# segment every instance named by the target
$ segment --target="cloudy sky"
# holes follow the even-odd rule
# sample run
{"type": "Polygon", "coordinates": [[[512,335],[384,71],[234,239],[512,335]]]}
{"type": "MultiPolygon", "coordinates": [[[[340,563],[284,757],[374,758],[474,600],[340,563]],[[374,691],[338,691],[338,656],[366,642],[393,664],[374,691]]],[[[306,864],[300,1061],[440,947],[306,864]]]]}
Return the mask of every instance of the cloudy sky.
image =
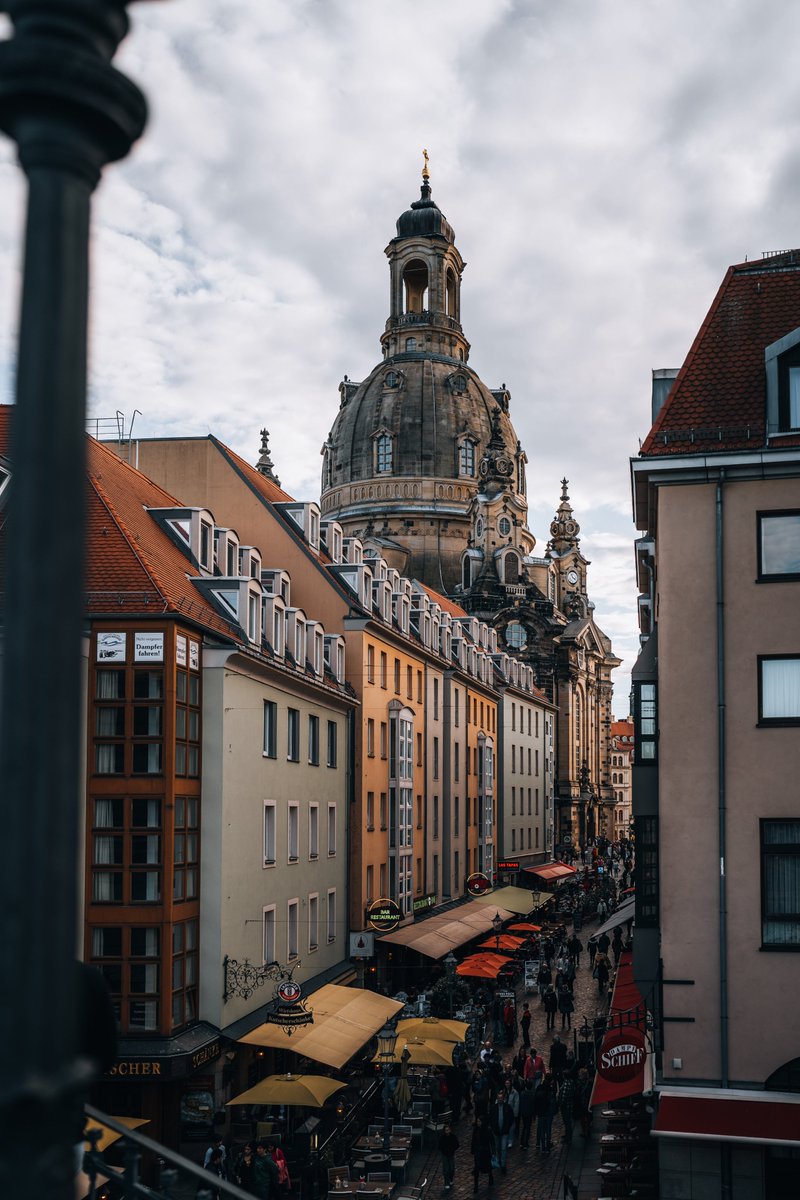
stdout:
{"type": "MultiPolygon", "coordinates": [[[[336,413],[341,376],[362,379],[375,364],[388,307],[388,271],[383,252],[398,216],[418,194],[422,146],[430,152],[434,197],[453,225],[466,261],[461,311],[473,366],[489,386],[509,385],[515,426],[529,456],[530,524],[543,550],[564,474],[582,530],[597,618],[626,662],[617,675],[616,714],[626,713],[629,671],[637,646],[628,460],[649,428],[650,369],[680,366],[728,264],[800,244],[800,77],[791,48],[800,38],[800,6],[772,0],[413,0],[172,0],[131,5],[133,29],[116,62],[148,95],[152,113],[147,135],[126,162],[108,169],[95,202],[90,413],[100,419],[120,413],[139,435],[215,433],[253,461],[264,424],[283,485],[302,498],[318,496],[319,449],[336,413]]],[[[23,189],[9,143],[0,142],[0,399],[11,400],[23,189]]]]}

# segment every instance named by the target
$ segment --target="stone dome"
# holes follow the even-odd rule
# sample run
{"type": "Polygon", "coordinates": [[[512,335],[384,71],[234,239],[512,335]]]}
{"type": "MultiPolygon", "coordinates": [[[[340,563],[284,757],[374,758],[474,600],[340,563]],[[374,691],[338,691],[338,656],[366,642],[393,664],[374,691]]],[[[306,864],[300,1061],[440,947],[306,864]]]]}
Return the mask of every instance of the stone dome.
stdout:
{"type": "Polygon", "coordinates": [[[425,180],[421,187],[421,198],[413,203],[398,219],[396,225],[398,238],[442,236],[452,244],[455,240],[454,231],[444,215],[433,200],[429,183],[425,180]]]}

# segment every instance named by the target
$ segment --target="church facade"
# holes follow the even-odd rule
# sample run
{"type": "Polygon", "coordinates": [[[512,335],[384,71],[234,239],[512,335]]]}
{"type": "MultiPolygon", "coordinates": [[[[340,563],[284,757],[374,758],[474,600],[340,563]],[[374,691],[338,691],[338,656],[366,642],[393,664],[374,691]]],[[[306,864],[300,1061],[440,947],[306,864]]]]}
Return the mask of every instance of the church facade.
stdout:
{"type": "Polygon", "coordinates": [[[532,666],[538,686],[557,707],[555,852],[602,834],[613,836],[614,791],[610,778],[611,672],[618,663],[608,638],[597,626],[587,588],[587,561],[580,551],[579,527],[569,503],[566,479],[544,554],[540,557],[527,519],[526,456],[511,421],[509,389],[488,387],[469,365],[470,346],[461,327],[461,285],[465,263],[456,245],[453,229],[433,199],[426,164],[420,196],[397,220],[397,232],[386,248],[390,274],[390,310],[381,338],[382,358],[363,382],[341,381],[339,411],[323,448],[321,511],[402,573],[440,591],[498,631],[499,648],[532,666]]]}

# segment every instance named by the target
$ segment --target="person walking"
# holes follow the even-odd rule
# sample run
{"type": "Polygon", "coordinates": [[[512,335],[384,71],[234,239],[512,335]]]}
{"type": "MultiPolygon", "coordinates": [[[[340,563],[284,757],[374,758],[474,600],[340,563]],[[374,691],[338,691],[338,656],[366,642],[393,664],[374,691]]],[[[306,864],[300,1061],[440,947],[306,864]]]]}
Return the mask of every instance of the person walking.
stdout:
{"type": "Polygon", "coordinates": [[[471,1140],[470,1149],[473,1159],[473,1168],[474,1192],[478,1191],[480,1174],[488,1173],[489,1188],[493,1186],[494,1182],[492,1161],[493,1153],[493,1141],[491,1132],[483,1116],[476,1114],[471,1140]]]}
{"type": "Polygon", "coordinates": [[[260,1140],[256,1146],[256,1154],[254,1172],[254,1193],[261,1200],[275,1200],[279,1192],[279,1183],[278,1168],[267,1150],[266,1144],[260,1140]]]}
{"type": "Polygon", "coordinates": [[[558,997],[551,984],[547,989],[543,998],[543,1003],[545,1011],[547,1015],[547,1022],[546,1029],[550,1030],[555,1028],[555,1015],[558,1010],[558,997]]]}
{"type": "Polygon", "coordinates": [[[601,897],[597,905],[597,917],[599,922],[601,923],[606,919],[608,912],[608,907],[605,898],[601,897]]]}
{"type": "MultiPolygon", "coordinates": [[[[225,1174],[224,1161],[222,1151],[219,1147],[212,1147],[205,1163],[205,1169],[218,1179],[225,1179],[225,1174]]],[[[219,1200],[220,1194],[218,1189],[211,1184],[209,1193],[213,1200],[219,1200]]],[[[199,1190],[208,1187],[204,1184],[201,1184],[199,1190]]]]}
{"type": "Polygon", "coordinates": [[[567,944],[570,957],[576,969],[580,968],[580,956],[583,950],[583,944],[577,933],[573,933],[567,944]]]}
{"type": "Polygon", "coordinates": [[[603,953],[599,953],[596,957],[593,974],[597,981],[598,987],[598,995],[602,996],[608,983],[610,975],[610,964],[607,956],[603,953]]]}
{"type": "Polygon", "coordinates": [[[536,1092],[536,1104],[537,1128],[536,1139],[538,1152],[547,1153],[551,1148],[551,1134],[553,1117],[555,1110],[555,1099],[553,1082],[551,1075],[546,1075],[536,1092]]]}
{"type": "Polygon", "coordinates": [[[556,1082],[560,1084],[566,1067],[568,1051],[567,1045],[561,1040],[560,1036],[556,1035],[551,1047],[549,1065],[550,1072],[556,1082]]]}
{"type": "Polygon", "coordinates": [[[610,941],[607,932],[601,933],[597,939],[597,944],[598,952],[605,954],[608,952],[610,945],[610,941]]]}
{"type": "Polygon", "coordinates": [[[525,1084],[520,1096],[520,1147],[526,1150],[529,1146],[531,1127],[535,1113],[535,1093],[532,1081],[530,1081],[525,1084]]]}
{"type": "Polygon", "coordinates": [[[571,1029],[571,1017],[574,1010],[574,1001],[571,989],[565,983],[558,992],[558,1009],[561,1014],[561,1029],[571,1029]]]}
{"type": "Polygon", "coordinates": [[[211,1139],[211,1143],[205,1152],[203,1164],[204,1168],[208,1168],[213,1156],[214,1152],[218,1150],[220,1154],[223,1173],[222,1177],[227,1179],[227,1155],[224,1143],[221,1137],[214,1135],[211,1139]]]}
{"type": "Polygon", "coordinates": [[[614,929],[611,944],[611,948],[614,960],[614,967],[618,966],[623,946],[622,926],[618,926],[614,929]]]}
{"type": "Polygon", "coordinates": [[[512,1108],[507,1099],[505,1090],[501,1088],[497,1094],[496,1100],[489,1113],[489,1128],[494,1137],[497,1160],[502,1174],[506,1173],[507,1148],[509,1140],[512,1136],[514,1125],[514,1116],[512,1108]]]}
{"type": "Polygon", "coordinates": [[[537,983],[540,996],[542,1003],[546,991],[552,980],[552,974],[550,966],[547,961],[543,961],[539,969],[537,976],[537,983]]]}
{"type": "Polygon", "coordinates": [[[255,1172],[255,1158],[251,1143],[246,1143],[238,1157],[234,1166],[234,1180],[244,1191],[254,1192],[255,1172]]]}
{"type": "Polygon", "coordinates": [[[530,1033],[531,1015],[528,1002],[523,1002],[523,1010],[520,1019],[520,1025],[522,1036],[522,1044],[524,1049],[530,1048],[530,1033]]]}
{"type": "Polygon", "coordinates": [[[561,1116],[564,1128],[563,1142],[571,1142],[574,1117],[575,1089],[575,1080],[571,1074],[566,1074],[558,1091],[558,1109],[561,1116]]]}
{"type": "Polygon", "coordinates": [[[512,1148],[515,1135],[519,1137],[519,1112],[520,1094],[515,1084],[514,1076],[509,1076],[506,1080],[506,1097],[513,1114],[513,1124],[510,1132],[507,1145],[509,1149],[512,1148]]]}
{"type": "Polygon", "coordinates": [[[514,1006],[510,998],[506,1000],[503,1010],[503,1021],[505,1041],[505,1047],[513,1047],[515,1039],[515,1035],[516,1015],[514,1006]]]}
{"type": "Polygon", "coordinates": [[[590,938],[588,942],[589,966],[590,970],[593,971],[594,963],[597,952],[597,943],[594,938],[590,938]]]}
{"type": "Polygon", "coordinates": [[[278,1171],[278,1184],[279,1190],[285,1193],[291,1190],[291,1178],[288,1169],[286,1157],[282,1149],[273,1141],[269,1141],[267,1144],[268,1151],[278,1171]]]}
{"type": "Polygon", "coordinates": [[[442,1167],[444,1183],[444,1191],[450,1191],[453,1187],[455,1172],[455,1155],[459,1148],[459,1141],[449,1123],[444,1126],[439,1138],[438,1147],[442,1160],[442,1167]]]}

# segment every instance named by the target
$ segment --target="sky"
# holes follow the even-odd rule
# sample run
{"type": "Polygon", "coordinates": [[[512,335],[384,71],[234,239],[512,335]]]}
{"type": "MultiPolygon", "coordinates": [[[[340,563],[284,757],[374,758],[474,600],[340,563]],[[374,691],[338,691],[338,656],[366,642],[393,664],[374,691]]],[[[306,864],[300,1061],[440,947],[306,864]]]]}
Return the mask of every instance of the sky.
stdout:
{"type": "MultiPolygon", "coordinates": [[[[729,264],[800,244],[800,74],[790,47],[800,38],[800,6],[778,0],[490,0],[173,0],[130,4],[132,29],[114,61],[145,90],[152,114],[145,136],[125,162],[108,168],[94,200],[89,411],[102,435],[119,421],[136,436],[214,434],[254,462],[262,426],[270,430],[272,456],[284,487],[301,499],[319,497],[320,448],[336,414],[341,377],[362,380],[379,360],[379,336],[388,313],[388,266],[383,253],[399,216],[418,195],[423,146],[429,151],[433,196],[453,226],[467,266],[462,284],[462,325],[472,345],[470,364],[489,387],[509,386],[512,419],[528,456],[529,522],[542,553],[565,475],[580,531],[597,618],[624,664],[616,673],[614,712],[626,715],[630,672],[638,648],[629,466],[650,426],[651,370],[680,367],[729,264]]],[[[25,190],[11,143],[0,139],[0,402],[11,402],[25,190]]]]}

